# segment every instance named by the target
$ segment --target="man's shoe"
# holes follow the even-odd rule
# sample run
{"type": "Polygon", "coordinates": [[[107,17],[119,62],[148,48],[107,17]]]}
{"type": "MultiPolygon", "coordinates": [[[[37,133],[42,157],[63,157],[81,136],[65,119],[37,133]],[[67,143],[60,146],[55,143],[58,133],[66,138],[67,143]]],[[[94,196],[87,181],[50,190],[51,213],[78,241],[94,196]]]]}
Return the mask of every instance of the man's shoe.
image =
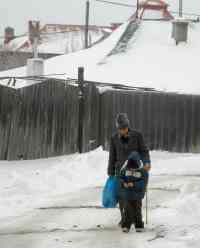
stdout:
{"type": "Polygon", "coordinates": [[[123,230],[122,231],[125,233],[129,233],[130,229],[126,227],[125,227],[121,229],[123,230]]]}
{"type": "Polygon", "coordinates": [[[145,229],[143,228],[135,228],[136,232],[141,233],[145,231],[145,229]]]}

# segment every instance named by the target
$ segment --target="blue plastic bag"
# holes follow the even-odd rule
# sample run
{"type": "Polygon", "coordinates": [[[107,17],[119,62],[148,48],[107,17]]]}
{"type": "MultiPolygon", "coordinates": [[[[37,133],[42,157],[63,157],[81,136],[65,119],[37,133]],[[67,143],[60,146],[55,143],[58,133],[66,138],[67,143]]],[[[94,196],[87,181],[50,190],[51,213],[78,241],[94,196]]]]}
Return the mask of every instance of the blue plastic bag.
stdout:
{"type": "Polygon", "coordinates": [[[117,177],[109,177],[106,182],[105,186],[103,190],[103,194],[102,201],[104,207],[107,208],[115,208],[118,202],[118,182],[116,178],[117,177]]]}

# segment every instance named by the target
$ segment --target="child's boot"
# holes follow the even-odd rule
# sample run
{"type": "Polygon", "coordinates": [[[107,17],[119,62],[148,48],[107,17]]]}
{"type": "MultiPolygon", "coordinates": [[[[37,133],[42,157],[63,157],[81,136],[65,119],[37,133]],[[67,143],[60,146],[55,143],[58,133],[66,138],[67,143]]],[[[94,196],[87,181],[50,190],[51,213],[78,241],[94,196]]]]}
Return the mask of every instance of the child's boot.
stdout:
{"type": "Polygon", "coordinates": [[[136,223],[135,225],[135,228],[136,232],[144,232],[144,222],[140,223],[136,223]]]}

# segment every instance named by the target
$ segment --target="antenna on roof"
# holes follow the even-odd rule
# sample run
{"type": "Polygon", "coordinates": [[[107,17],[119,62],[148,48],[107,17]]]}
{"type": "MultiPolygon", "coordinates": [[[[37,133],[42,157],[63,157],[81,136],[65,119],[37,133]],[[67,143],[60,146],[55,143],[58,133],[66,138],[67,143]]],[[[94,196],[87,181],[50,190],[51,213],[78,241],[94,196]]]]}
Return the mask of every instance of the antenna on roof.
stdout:
{"type": "Polygon", "coordinates": [[[188,38],[188,31],[189,21],[187,19],[183,19],[183,1],[181,0],[179,0],[179,18],[175,19],[172,23],[173,26],[172,31],[172,39],[173,37],[176,43],[177,46],[180,42],[187,42],[188,38]]]}
{"type": "Polygon", "coordinates": [[[33,58],[29,58],[27,61],[26,75],[29,77],[33,77],[33,80],[27,80],[27,84],[32,84],[36,83],[35,76],[44,75],[44,63],[43,59],[39,58],[38,52],[38,48],[40,37],[40,22],[38,21],[29,21],[29,39],[32,45],[33,51],[33,58]]]}
{"type": "Polygon", "coordinates": [[[183,13],[183,1],[181,0],[179,0],[179,17],[182,17],[183,13]]]}
{"type": "Polygon", "coordinates": [[[90,8],[90,4],[89,0],[86,2],[86,15],[85,19],[86,17],[85,22],[85,48],[86,50],[89,46],[89,22],[90,8]]]}

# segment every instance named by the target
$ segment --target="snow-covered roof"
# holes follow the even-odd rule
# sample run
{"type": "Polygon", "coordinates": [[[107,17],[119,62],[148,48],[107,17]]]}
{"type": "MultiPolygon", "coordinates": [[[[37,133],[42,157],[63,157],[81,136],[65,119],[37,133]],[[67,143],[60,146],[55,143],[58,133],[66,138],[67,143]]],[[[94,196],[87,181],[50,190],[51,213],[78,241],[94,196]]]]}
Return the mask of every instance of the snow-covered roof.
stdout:
{"type": "MultiPolygon", "coordinates": [[[[107,57],[107,55],[114,47],[126,29],[128,23],[126,22],[114,32],[110,37],[99,44],[87,50],[80,51],[72,54],[64,55],[50,59],[45,62],[45,74],[59,73],[57,74],[67,73],[67,77],[77,78],[77,71],[79,66],[85,66],[85,79],[93,81],[99,81],[113,83],[119,83],[139,87],[146,87],[155,88],[160,90],[171,91],[186,93],[200,94],[199,73],[199,59],[197,54],[200,54],[200,24],[198,23],[189,25],[189,38],[187,43],[182,43],[176,47],[174,40],[171,38],[172,22],[160,21],[142,21],[138,29],[128,44],[128,48],[125,53],[121,53],[107,57]]],[[[0,76],[11,75],[25,75],[25,68],[20,68],[10,71],[1,73],[0,76]]]]}

